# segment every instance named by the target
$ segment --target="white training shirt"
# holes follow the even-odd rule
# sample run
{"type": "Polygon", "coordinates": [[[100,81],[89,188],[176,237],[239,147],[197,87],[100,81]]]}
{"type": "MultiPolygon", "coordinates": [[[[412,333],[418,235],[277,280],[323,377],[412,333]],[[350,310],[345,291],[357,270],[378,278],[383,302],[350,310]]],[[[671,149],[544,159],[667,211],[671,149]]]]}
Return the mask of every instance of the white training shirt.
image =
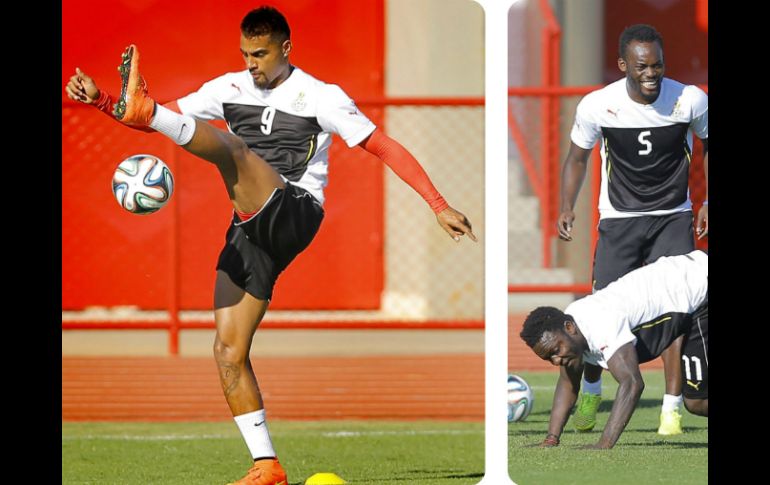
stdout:
{"type": "Polygon", "coordinates": [[[692,148],[692,133],[702,139],[708,138],[708,97],[699,87],[663,78],[659,95],[655,102],[647,105],[637,103],[628,96],[625,77],[585,96],[579,103],[571,133],[571,141],[583,149],[591,149],[601,139],[602,172],[599,205],[600,219],[670,214],[692,210],[689,196],[688,179],[692,148]]]}
{"type": "Polygon", "coordinates": [[[307,190],[323,205],[324,200],[323,189],[327,185],[328,165],[328,153],[332,134],[337,133],[350,148],[361,142],[375,130],[376,126],[358,109],[353,101],[337,85],[327,84],[294,67],[289,77],[274,89],[257,89],[248,70],[225,74],[206,83],[197,91],[177,100],[181,113],[203,120],[224,119],[230,132],[242,138],[249,147],[274,167],[285,180],[307,190]]]}
{"type": "Polygon", "coordinates": [[[565,310],[565,314],[570,315],[588,342],[589,350],[583,354],[584,361],[607,369],[607,362],[620,347],[630,342],[636,345],[636,337],[631,331],[641,325],[655,320],[668,313],[693,313],[708,297],[708,257],[706,253],[697,250],[685,255],[660,258],[656,261],[633,271],[593,294],[573,302],[565,310]]]}

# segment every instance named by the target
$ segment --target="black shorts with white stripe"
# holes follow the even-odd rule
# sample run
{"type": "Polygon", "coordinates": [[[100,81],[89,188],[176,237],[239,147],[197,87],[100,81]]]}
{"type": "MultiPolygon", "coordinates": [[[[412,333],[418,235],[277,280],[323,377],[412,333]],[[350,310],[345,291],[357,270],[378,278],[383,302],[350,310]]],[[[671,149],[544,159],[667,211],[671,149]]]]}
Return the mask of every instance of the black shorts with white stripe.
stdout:
{"type": "Polygon", "coordinates": [[[288,182],[284,189],[275,189],[269,200],[258,213],[244,222],[234,212],[233,219],[226,235],[226,243],[220,254],[216,269],[225,272],[235,284],[256,298],[263,300],[271,300],[274,285],[279,275],[297,255],[309,245],[319,228],[324,216],[324,211],[319,202],[307,191],[288,182]]]}
{"type": "Polygon", "coordinates": [[[692,324],[683,346],[682,357],[683,394],[685,398],[696,399],[708,399],[708,297],[706,301],[692,314],[692,324]]]}

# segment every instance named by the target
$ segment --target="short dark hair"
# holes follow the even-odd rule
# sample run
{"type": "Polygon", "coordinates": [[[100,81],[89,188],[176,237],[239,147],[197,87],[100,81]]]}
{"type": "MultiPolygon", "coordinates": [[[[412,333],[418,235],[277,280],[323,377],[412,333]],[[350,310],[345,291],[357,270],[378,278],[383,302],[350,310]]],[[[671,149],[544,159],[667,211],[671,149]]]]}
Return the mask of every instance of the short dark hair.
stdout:
{"type": "Polygon", "coordinates": [[[266,35],[270,35],[272,40],[281,43],[290,38],[290,29],[286,18],[275,8],[268,6],[261,6],[249,12],[243,19],[240,26],[241,32],[245,37],[249,38],[266,35]]]}
{"type": "Polygon", "coordinates": [[[526,317],[520,336],[531,349],[542,339],[544,332],[555,332],[563,329],[563,325],[566,320],[570,319],[566,314],[554,307],[539,307],[534,310],[526,317]]]}
{"type": "Polygon", "coordinates": [[[663,40],[661,35],[653,26],[646,24],[635,24],[625,29],[621,34],[619,40],[619,57],[625,59],[626,50],[629,44],[634,41],[643,42],[658,42],[659,46],[663,49],[663,40]]]}

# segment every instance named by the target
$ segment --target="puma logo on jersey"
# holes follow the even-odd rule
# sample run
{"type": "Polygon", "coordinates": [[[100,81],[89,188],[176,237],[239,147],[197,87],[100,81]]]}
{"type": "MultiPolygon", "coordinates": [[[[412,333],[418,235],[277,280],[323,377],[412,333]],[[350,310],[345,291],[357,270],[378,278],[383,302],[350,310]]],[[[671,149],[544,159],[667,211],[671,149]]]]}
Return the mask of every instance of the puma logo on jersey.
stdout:
{"type": "Polygon", "coordinates": [[[687,384],[692,387],[697,391],[699,391],[699,387],[701,384],[701,382],[695,383],[689,380],[687,380],[687,384]]]}
{"type": "Polygon", "coordinates": [[[617,118],[618,116],[619,109],[617,109],[614,111],[608,108],[605,110],[612,115],[617,118]]]}
{"type": "Polygon", "coordinates": [[[239,93],[240,94],[242,94],[241,89],[240,87],[233,83],[231,83],[231,87],[235,88],[239,93]]]}

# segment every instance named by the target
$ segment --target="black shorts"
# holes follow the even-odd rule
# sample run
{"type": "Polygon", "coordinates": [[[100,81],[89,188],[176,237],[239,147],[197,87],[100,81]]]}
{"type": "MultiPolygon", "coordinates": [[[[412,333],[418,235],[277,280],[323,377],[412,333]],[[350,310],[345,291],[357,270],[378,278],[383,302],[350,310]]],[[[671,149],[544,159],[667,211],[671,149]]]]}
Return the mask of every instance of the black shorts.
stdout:
{"type": "Polygon", "coordinates": [[[708,399],[708,300],[706,300],[692,316],[692,325],[683,345],[682,358],[683,393],[684,397],[692,399],[708,399]]]}
{"type": "Polygon", "coordinates": [[[695,249],[692,211],[688,211],[664,216],[648,216],[604,219],[600,221],[598,229],[599,235],[594,255],[593,276],[593,291],[601,289],[633,270],[652,262],[663,256],[674,256],[689,253],[695,249]]]}
{"type": "Polygon", "coordinates": [[[256,298],[263,300],[270,300],[277,277],[298,254],[308,246],[317,232],[324,216],[324,211],[319,202],[306,190],[291,184],[287,183],[284,189],[276,189],[269,200],[255,216],[242,223],[235,213],[226,235],[226,243],[220,254],[216,269],[224,271],[235,284],[256,298]]]}
{"type": "Polygon", "coordinates": [[[654,320],[642,324],[631,330],[637,338],[635,346],[639,363],[644,363],[653,360],[661,355],[678,337],[689,334],[691,328],[692,316],[688,313],[679,313],[671,312],[660,316],[654,320]]]}

